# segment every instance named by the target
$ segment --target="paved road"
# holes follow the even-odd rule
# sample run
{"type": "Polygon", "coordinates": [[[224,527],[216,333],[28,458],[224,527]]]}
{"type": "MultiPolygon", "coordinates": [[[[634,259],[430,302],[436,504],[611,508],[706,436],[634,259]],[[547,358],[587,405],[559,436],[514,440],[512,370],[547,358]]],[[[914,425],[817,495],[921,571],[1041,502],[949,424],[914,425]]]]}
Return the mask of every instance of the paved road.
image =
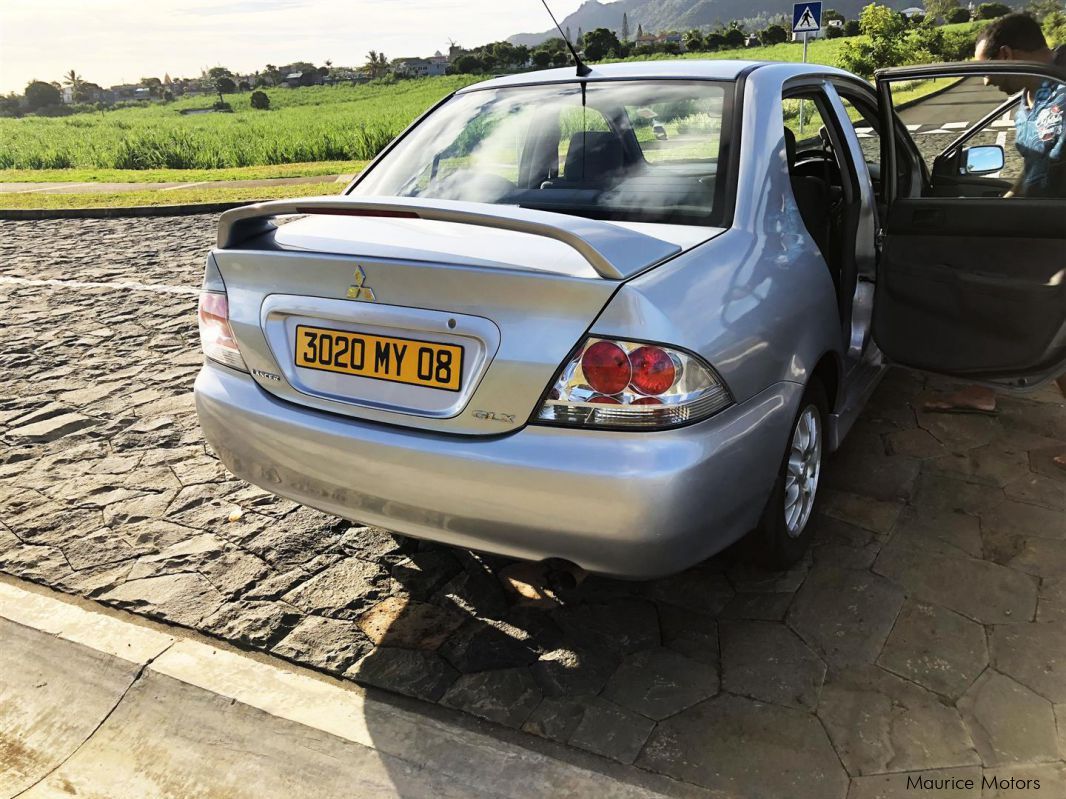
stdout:
{"type": "Polygon", "coordinates": [[[945,92],[930,97],[901,111],[899,115],[908,126],[916,125],[925,128],[939,128],[946,124],[961,131],[983,117],[1007,99],[1007,95],[994,87],[984,85],[981,78],[966,78],[945,92]]]}
{"type": "Polygon", "coordinates": [[[907,796],[906,774],[946,769],[955,777],[1040,778],[1039,797],[1066,795],[1066,476],[1049,462],[1066,444],[1066,406],[1054,391],[1001,400],[1000,416],[936,415],[921,411],[923,398],[947,386],[907,371],[890,374],[827,472],[812,554],[789,573],[765,573],[733,551],[670,579],[635,583],[593,578],[542,608],[524,606],[499,577],[507,562],[398,538],[272,497],[229,476],[201,440],[189,392],[200,361],[194,321],[195,293],[216,218],[0,221],[0,571],[200,632],[351,680],[441,705],[731,797],[842,799],[907,796]]]}

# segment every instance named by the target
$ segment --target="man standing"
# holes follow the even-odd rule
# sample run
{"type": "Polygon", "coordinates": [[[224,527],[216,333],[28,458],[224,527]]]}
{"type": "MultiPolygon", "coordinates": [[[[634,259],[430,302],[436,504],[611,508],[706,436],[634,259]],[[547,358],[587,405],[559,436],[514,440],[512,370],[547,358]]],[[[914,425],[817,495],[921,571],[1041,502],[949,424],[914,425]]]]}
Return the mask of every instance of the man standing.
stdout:
{"type": "MultiPolygon", "coordinates": [[[[1006,197],[1066,197],[1066,126],[1063,121],[1066,110],[1066,85],[1011,75],[986,76],[986,84],[994,85],[1009,95],[1024,91],[1015,119],[1016,135],[1015,144],[1023,160],[1022,173],[1006,197]]],[[[1012,13],[995,20],[982,31],[976,45],[975,58],[980,61],[1027,61],[1066,66],[1066,46],[1054,52],[1049,48],[1039,24],[1027,14],[1012,13]]],[[[926,411],[995,413],[996,399],[994,391],[982,386],[970,386],[948,397],[926,403],[926,411]]],[[[1058,386],[1066,398],[1066,374],[1057,379],[1058,386]]],[[[1054,458],[1056,464],[1066,469],[1066,452],[1054,458]]]]}

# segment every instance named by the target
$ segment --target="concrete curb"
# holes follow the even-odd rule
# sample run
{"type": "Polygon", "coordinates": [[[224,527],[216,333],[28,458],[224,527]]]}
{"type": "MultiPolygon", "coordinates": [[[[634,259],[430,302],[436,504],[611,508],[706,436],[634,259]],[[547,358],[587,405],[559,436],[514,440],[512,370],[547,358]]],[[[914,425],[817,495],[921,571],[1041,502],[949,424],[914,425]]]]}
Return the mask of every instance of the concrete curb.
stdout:
{"type": "Polygon", "coordinates": [[[17,712],[22,723],[8,724],[0,717],[0,748],[29,747],[36,767],[15,778],[34,787],[26,796],[51,796],[52,782],[68,781],[83,794],[124,797],[157,794],[128,793],[117,786],[163,786],[179,779],[186,795],[222,795],[274,799],[286,774],[306,775],[302,795],[333,796],[338,794],[316,759],[322,752],[337,752],[333,761],[348,778],[373,782],[373,789],[356,795],[392,797],[552,797],[556,799],[662,799],[667,796],[709,798],[709,791],[507,730],[432,706],[372,691],[261,655],[253,655],[123,613],[12,580],[0,576],[0,647],[16,675],[10,686],[0,684],[0,713],[17,712]],[[60,752],[51,731],[58,716],[69,720],[68,727],[93,730],[85,737],[69,729],[60,752]],[[61,664],[73,662],[91,664],[84,679],[61,664]],[[76,690],[82,678],[86,695],[106,694],[83,706],[76,690]],[[221,779],[247,779],[248,783],[231,794],[221,779]],[[51,701],[37,689],[46,683],[54,687],[51,701]],[[98,676],[119,673],[118,688],[98,676]],[[56,692],[67,700],[57,708],[56,692]]]}
{"type": "Polygon", "coordinates": [[[164,217],[216,213],[264,201],[262,200],[251,199],[237,202],[204,203],[181,205],[54,209],[0,209],[0,220],[23,220],[72,219],[105,219],[127,217],[164,217]]]}

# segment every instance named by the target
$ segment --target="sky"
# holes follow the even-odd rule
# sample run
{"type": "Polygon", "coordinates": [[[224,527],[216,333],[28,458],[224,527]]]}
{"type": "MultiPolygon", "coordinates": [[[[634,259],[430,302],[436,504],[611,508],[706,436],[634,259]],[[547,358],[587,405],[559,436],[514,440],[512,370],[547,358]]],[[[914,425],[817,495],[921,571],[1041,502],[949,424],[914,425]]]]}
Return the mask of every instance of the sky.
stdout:
{"type": "MultiPolygon", "coordinates": [[[[372,48],[390,57],[431,55],[436,49],[446,53],[449,38],[469,48],[518,33],[547,30],[552,24],[539,0],[229,0],[0,0],[0,93],[22,92],[30,80],[58,81],[73,68],[84,79],[105,87],[122,82],[136,83],[143,77],[198,77],[202,68],[223,65],[239,73],[253,72],[268,63],[279,66],[300,60],[320,64],[328,58],[337,66],[361,66],[372,48]]],[[[548,0],[558,19],[576,10],[583,0],[548,0]]]]}

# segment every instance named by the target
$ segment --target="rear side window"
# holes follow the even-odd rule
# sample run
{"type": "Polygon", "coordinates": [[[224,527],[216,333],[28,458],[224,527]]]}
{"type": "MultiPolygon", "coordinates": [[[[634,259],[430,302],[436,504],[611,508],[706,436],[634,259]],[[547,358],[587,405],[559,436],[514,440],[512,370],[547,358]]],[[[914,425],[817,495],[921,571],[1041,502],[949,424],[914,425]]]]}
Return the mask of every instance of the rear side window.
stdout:
{"type": "Polygon", "coordinates": [[[353,194],[434,198],[514,205],[605,219],[712,225],[721,217],[717,200],[724,188],[724,162],[721,170],[722,132],[728,128],[728,101],[733,83],[697,81],[620,81],[584,84],[574,83],[466,92],[455,97],[431,115],[394,147],[353,189],[353,194]]]}

